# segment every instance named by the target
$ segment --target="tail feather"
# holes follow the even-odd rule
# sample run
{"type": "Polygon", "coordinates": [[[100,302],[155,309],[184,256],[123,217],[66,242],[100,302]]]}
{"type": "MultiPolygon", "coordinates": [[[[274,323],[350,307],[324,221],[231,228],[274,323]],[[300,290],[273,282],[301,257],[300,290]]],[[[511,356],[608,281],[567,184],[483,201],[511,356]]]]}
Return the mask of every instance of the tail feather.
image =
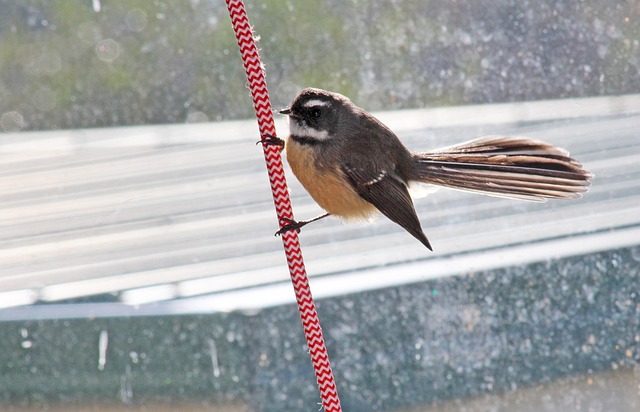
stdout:
{"type": "Polygon", "coordinates": [[[520,137],[488,136],[441,149],[415,154],[418,163],[417,178],[421,182],[500,197],[542,202],[549,198],[571,199],[581,197],[583,192],[587,191],[593,175],[584,169],[578,161],[570,157],[566,150],[544,143],[520,137]]]}

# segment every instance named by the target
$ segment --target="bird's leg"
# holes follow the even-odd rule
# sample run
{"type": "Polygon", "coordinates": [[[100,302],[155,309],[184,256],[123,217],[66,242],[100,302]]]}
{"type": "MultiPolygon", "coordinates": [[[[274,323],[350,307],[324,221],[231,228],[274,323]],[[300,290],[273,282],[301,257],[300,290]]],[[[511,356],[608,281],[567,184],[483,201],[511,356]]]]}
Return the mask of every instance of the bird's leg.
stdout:
{"type": "Polygon", "coordinates": [[[276,136],[267,135],[263,135],[261,140],[260,140],[255,144],[262,144],[266,146],[278,146],[280,149],[281,152],[284,148],[285,144],[284,140],[276,136]]]}
{"type": "Polygon", "coordinates": [[[280,221],[286,223],[274,234],[277,236],[281,235],[288,231],[295,230],[299,232],[302,227],[310,223],[317,221],[326,217],[330,215],[328,212],[324,214],[316,217],[305,221],[296,221],[292,219],[286,218],[282,218],[280,221]]]}

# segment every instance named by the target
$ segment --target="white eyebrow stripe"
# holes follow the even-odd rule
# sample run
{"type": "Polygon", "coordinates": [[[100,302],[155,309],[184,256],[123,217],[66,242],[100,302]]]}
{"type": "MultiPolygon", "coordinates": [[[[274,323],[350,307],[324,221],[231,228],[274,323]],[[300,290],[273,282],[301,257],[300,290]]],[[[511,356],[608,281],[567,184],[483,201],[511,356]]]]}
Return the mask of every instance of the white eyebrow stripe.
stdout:
{"type": "Polygon", "coordinates": [[[315,100],[310,100],[304,103],[303,104],[302,106],[306,108],[321,106],[322,107],[329,106],[330,104],[329,102],[321,100],[313,99],[315,100]]]}

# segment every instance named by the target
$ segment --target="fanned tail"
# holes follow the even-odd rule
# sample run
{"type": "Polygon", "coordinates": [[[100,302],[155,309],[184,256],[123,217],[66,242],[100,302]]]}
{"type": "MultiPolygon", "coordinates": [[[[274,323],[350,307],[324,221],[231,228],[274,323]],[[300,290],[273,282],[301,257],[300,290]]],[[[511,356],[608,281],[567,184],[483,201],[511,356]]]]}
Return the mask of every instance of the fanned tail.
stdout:
{"type": "Polygon", "coordinates": [[[452,146],[427,152],[417,153],[413,155],[418,163],[416,180],[426,183],[467,191],[508,198],[540,202],[544,202],[549,198],[569,199],[580,198],[588,189],[593,175],[582,167],[581,163],[570,157],[566,150],[541,142],[522,137],[487,136],[452,146]]]}

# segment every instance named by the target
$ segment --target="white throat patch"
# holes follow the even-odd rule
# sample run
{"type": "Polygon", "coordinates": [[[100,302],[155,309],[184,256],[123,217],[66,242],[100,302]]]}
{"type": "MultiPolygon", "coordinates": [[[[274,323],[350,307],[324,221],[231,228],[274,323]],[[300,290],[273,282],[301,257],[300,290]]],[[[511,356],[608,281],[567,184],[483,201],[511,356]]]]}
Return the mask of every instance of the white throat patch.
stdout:
{"type": "Polygon", "coordinates": [[[321,131],[315,129],[301,124],[295,119],[291,118],[289,124],[290,134],[295,136],[313,139],[321,141],[329,139],[329,135],[328,132],[323,130],[321,131]]]}

